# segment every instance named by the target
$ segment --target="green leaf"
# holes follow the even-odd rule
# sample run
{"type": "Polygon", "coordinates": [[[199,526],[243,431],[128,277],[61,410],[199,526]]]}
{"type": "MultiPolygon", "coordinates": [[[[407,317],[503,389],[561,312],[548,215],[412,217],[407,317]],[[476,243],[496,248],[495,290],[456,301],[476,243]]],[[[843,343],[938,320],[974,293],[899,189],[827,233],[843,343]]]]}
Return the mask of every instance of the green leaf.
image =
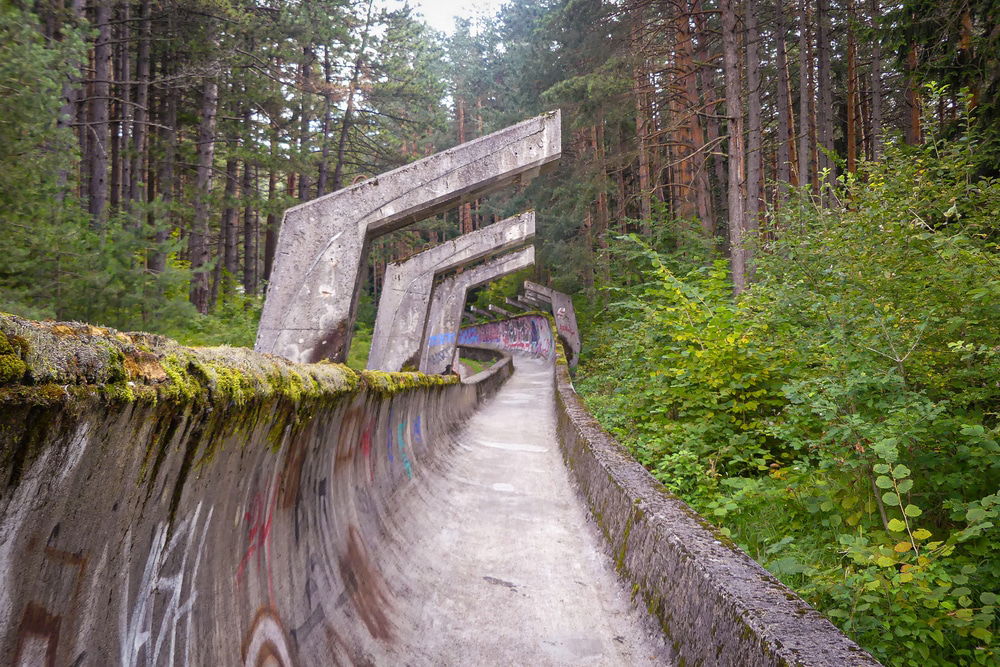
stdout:
{"type": "Polygon", "coordinates": [[[967,510],[966,517],[967,521],[971,523],[975,523],[984,520],[987,516],[987,512],[983,509],[978,507],[974,507],[967,510]]]}
{"type": "Polygon", "coordinates": [[[909,468],[902,464],[898,464],[892,471],[892,475],[895,479],[899,479],[907,477],[912,473],[909,468]]]}
{"type": "Polygon", "coordinates": [[[888,464],[881,463],[873,465],[873,471],[878,474],[882,474],[883,475],[889,473],[890,467],[888,464]]]}
{"type": "Polygon", "coordinates": [[[971,631],[971,635],[986,642],[990,642],[992,639],[992,634],[988,629],[981,627],[976,627],[971,631]]]}
{"type": "Polygon", "coordinates": [[[994,593],[990,592],[983,592],[980,596],[981,602],[985,605],[993,605],[1000,601],[1000,596],[994,593]]]}
{"type": "Polygon", "coordinates": [[[892,480],[887,476],[882,476],[877,477],[876,482],[876,486],[883,489],[888,489],[893,487],[892,480]]]}
{"type": "Polygon", "coordinates": [[[890,492],[883,494],[882,499],[884,504],[895,506],[899,506],[900,502],[899,496],[894,492],[890,492]]]}
{"type": "Polygon", "coordinates": [[[904,514],[909,517],[917,517],[922,514],[922,510],[918,507],[912,504],[908,504],[904,509],[904,514]]]}
{"type": "Polygon", "coordinates": [[[898,519],[893,518],[889,520],[888,525],[889,530],[893,532],[903,532],[906,528],[906,523],[898,519]]]}
{"type": "Polygon", "coordinates": [[[899,493],[907,493],[912,489],[913,483],[913,479],[903,479],[898,483],[897,487],[899,493]]]}

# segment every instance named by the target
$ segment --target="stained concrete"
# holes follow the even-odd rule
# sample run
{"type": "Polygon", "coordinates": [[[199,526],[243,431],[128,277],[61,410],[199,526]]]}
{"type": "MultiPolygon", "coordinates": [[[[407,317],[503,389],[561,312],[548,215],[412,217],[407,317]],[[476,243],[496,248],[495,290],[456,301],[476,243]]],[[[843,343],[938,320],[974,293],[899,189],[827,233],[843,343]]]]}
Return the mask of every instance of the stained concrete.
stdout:
{"type": "Polygon", "coordinates": [[[513,313],[500,307],[493,304],[488,304],[487,308],[491,313],[495,313],[504,317],[512,317],[513,313]]]}
{"type": "Polygon", "coordinates": [[[524,288],[528,294],[539,295],[538,300],[549,302],[559,335],[566,343],[568,347],[568,362],[571,369],[575,369],[578,363],[581,350],[581,341],[573,304],[571,299],[568,295],[548,287],[526,280],[524,284],[524,288]]]}
{"type": "Polygon", "coordinates": [[[280,355],[296,362],[343,361],[349,348],[357,304],[365,274],[365,261],[371,240],[513,183],[524,183],[561,156],[561,123],[558,111],[545,114],[286,210],[280,230],[272,272],[255,344],[256,351],[280,355]]]}
{"type": "Polygon", "coordinates": [[[505,302],[506,304],[519,309],[523,311],[530,311],[534,309],[533,307],[523,302],[516,299],[509,298],[505,298],[505,302]]]}
{"type": "Polygon", "coordinates": [[[557,445],[552,360],[516,355],[514,374],[456,436],[457,448],[449,458],[447,468],[424,485],[411,487],[401,501],[406,513],[399,518],[400,534],[394,541],[407,545],[405,559],[421,567],[406,570],[406,580],[388,581],[390,588],[407,588],[406,628],[400,627],[400,643],[417,651],[407,657],[410,664],[489,665],[665,665],[665,647],[643,612],[636,611],[603,550],[601,540],[576,497],[557,445]]]}
{"type": "Polygon", "coordinates": [[[521,246],[532,238],[535,232],[535,216],[533,210],[500,221],[456,238],[419,253],[403,261],[389,264],[386,269],[367,365],[368,369],[398,371],[407,366],[417,366],[435,277],[493,254],[498,254],[521,246]]]}
{"type": "Polygon", "coordinates": [[[529,247],[522,250],[497,257],[445,279],[434,289],[421,349],[419,369],[423,372],[434,374],[444,373],[453,362],[457,339],[468,290],[532,265],[534,261],[534,247],[529,247]]]}

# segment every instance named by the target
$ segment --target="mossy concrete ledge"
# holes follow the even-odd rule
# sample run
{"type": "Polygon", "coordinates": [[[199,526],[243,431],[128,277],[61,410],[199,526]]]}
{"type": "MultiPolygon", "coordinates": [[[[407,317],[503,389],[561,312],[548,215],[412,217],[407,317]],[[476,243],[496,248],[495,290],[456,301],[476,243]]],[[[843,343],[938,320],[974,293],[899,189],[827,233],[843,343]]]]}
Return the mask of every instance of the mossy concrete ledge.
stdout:
{"type": "Polygon", "coordinates": [[[731,665],[743,667],[794,665],[822,667],[875,666],[878,662],[684,503],[664,489],[618,442],[600,427],[575,393],[564,354],[558,355],[555,373],[559,445],[581,496],[607,542],[608,549],[621,576],[633,592],[636,604],[643,604],[659,624],[674,649],[676,661],[683,665],[731,665]]]}
{"type": "Polygon", "coordinates": [[[166,338],[75,323],[40,323],[0,314],[0,664],[115,665],[403,664],[410,653],[395,641],[395,628],[406,620],[406,547],[391,528],[402,506],[448,464],[455,429],[512,373],[511,364],[498,361],[471,382],[452,377],[404,373],[355,372],[345,366],[325,363],[303,365],[237,348],[188,349],[166,338]]]}

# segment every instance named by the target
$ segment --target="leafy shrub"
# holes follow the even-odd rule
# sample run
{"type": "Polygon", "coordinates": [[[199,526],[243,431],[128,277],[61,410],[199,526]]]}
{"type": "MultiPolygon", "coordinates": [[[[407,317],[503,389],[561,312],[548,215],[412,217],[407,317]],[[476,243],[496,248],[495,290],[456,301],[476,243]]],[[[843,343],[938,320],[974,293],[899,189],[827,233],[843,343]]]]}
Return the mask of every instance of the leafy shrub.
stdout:
{"type": "Polygon", "coordinates": [[[997,255],[1000,212],[1000,183],[976,178],[975,141],[964,138],[918,147],[889,146],[883,163],[864,163],[857,174],[843,179],[836,193],[840,208],[821,208],[804,192],[770,214],[769,227],[781,232],[759,248],[755,286],[734,302],[722,263],[675,276],[672,256],[631,240],[616,250],[630,267],[642,257],[641,277],[611,287],[612,304],[595,317],[577,384],[595,413],[662,482],[720,525],[744,548],[884,662],[893,665],[993,664],[1000,652],[996,614],[1000,574],[1000,259],[997,255]]]}

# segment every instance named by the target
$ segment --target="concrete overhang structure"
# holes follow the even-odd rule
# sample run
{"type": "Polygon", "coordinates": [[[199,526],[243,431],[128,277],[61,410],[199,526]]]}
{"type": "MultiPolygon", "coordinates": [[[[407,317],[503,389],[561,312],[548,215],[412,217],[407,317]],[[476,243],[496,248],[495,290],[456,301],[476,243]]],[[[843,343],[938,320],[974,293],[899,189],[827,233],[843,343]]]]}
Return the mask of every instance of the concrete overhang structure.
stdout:
{"type": "Polygon", "coordinates": [[[468,309],[470,313],[481,317],[492,318],[492,314],[486,310],[481,309],[471,304],[468,309]]]}
{"type": "Polygon", "coordinates": [[[566,341],[571,353],[568,362],[571,368],[575,368],[578,364],[581,347],[581,342],[573,305],[571,298],[563,293],[530,281],[525,280],[524,285],[525,292],[537,294],[551,304],[551,310],[554,317],[559,335],[566,341]]]}
{"type": "Polygon", "coordinates": [[[479,265],[444,279],[433,291],[424,340],[421,349],[419,370],[426,373],[437,374],[445,372],[452,363],[455,352],[461,317],[469,290],[534,264],[534,247],[529,247],[491,259],[479,265]]]}
{"type": "Polygon", "coordinates": [[[505,303],[510,306],[515,307],[523,311],[529,311],[534,309],[527,304],[516,299],[508,298],[505,297],[505,303]]]}
{"type": "Polygon", "coordinates": [[[535,233],[535,213],[530,211],[500,221],[443,243],[413,256],[403,261],[389,264],[386,269],[367,366],[371,370],[399,371],[408,366],[417,366],[435,277],[483,258],[522,246],[533,238],[535,233]]]}
{"type": "Polygon", "coordinates": [[[487,309],[493,313],[499,314],[504,317],[512,317],[513,315],[511,312],[493,304],[488,304],[487,309]]]}
{"type": "Polygon", "coordinates": [[[532,310],[550,311],[551,307],[549,302],[538,299],[527,293],[519,294],[519,300],[527,305],[532,310]]]}
{"type": "Polygon", "coordinates": [[[255,345],[256,351],[280,355],[297,362],[315,362],[324,359],[344,361],[349,347],[360,289],[363,283],[368,248],[373,239],[511,184],[522,183],[537,175],[541,169],[561,156],[561,120],[558,110],[536,117],[287,210],[284,216],[255,345]]]}

